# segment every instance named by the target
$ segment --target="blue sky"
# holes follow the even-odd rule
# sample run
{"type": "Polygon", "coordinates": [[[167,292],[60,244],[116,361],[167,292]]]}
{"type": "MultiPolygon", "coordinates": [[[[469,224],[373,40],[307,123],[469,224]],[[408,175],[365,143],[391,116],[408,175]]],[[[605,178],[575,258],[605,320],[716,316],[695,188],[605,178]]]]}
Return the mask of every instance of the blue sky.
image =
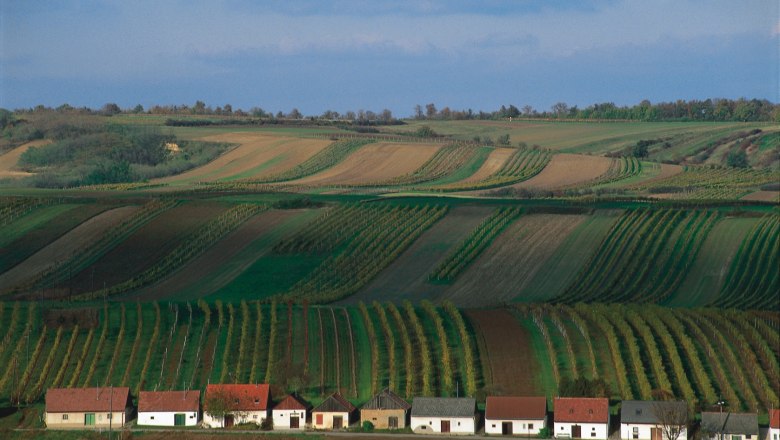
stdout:
{"type": "Polygon", "coordinates": [[[0,107],[13,108],[64,104],[97,108],[111,101],[123,107],[159,104],[191,104],[200,99],[212,106],[228,104],[245,109],[255,106],[271,111],[299,109],[305,114],[319,114],[328,109],[339,111],[391,109],[398,116],[410,115],[415,104],[433,103],[455,109],[493,110],[503,104],[528,105],[543,110],[560,101],[583,107],[601,101],[630,106],[646,98],[654,102],[682,99],[731,98],[748,97],[780,102],[780,14],[777,0],[538,1],[455,0],[379,1],[178,1],[0,0],[0,107]]]}

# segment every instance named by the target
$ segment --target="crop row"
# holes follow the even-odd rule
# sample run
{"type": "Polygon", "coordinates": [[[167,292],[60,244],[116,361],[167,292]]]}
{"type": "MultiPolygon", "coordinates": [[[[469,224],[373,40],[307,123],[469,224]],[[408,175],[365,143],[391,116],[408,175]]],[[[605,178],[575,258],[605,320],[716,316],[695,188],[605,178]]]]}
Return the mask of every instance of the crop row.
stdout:
{"type": "MultiPolygon", "coordinates": [[[[427,161],[419,168],[411,173],[388,180],[376,183],[375,185],[391,185],[395,186],[404,185],[413,185],[431,181],[445,177],[453,173],[462,167],[472,159],[476,153],[477,149],[467,144],[459,143],[445,146],[440,149],[427,161]]],[[[364,183],[360,186],[367,186],[364,183]]]]}
{"type": "Polygon", "coordinates": [[[575,185],[578,187],[590,187],[598,185],[602,185],[622,180],[639,175],[642,171],[642,164],[636,157],[625,157],[618,158],[613,158],[607,171],[600,176],[590,181],[575,185]]]}
{"type": "Polygon", "coordinates": [[[382,215],[374,215],[373,220],[346,243],[342,251],[331,255],[305,278],[293,285],[285,295],[286,299],[301,300],[305,299],[312,302],[329,302],[343,298],[355,292],[400,255],[418,236],[446,213],[446,207],[436,206],[406,206],[393,208],[390,212],[382,211],[382,215]]]}
{"type": "Polygon", "coordinates": [[[437,281],[450,282],[463,272],[467,266],[475,260],[483,250],[487,248],[498,235],[519,216],[521,212],[520,208],[500,208],[489,217],[482,221],[459,246],[446,257],[429,276],[429,280],[437,281]]]}
{"type": "Polygon", "coordinates": [[[47,198],[13,197],[2,197],[0,200],[0,227],[4,226],[21,217],[29,213],[39,207],[49,205],[55,203],[55,199],[47,198]]]}
{"type": "Polygon", "coordinates": [[[777,269],[780,265],[778,251],[780,247],[780,218],[776,215],[769,215],[756,224],[743,240],[732,262],[725,282],[722,287],[719,298],[715,302],[716,306],[762,309],[770,309],[777,308],[777,293],[780,289],[780,275],[777,269]]]}
{"type": "Polygon", "coordinates": [[[249,180],[249,183],[260,183],[277,182],[293,180],[315,174],[331,167],[342,161],[348,156],[362,147],[373,142],[373,140],[363,139],[353,139],[337,141],[331,144],[305,161],[288,170],[282,172],[265,178],[249,180]]]}
{"type": "Polygon", "coordinates": [[[701,199],[726,199],[737,198],[753,189],[757,189],[765,184],[776,182],[777,178],[776,173],[769,169],[729,168],[714,166],[686,166],[683,172],[671,177],[634,186],[634,189],[645,190],[652,192],[680,192],[682,198],[701,199]]]}
{"type": "Polygon", "coordinates": [[[76,299],[89,299],[102,298],[145,286],[158,280],[183,266],[187,262],[200,255],[227,234],[234,230],[251,217],[266,208],[261,205],[243,204],[232,208],[215,219],[209,222],[183,240],[183,243],[174,249],[151,268],[121,283],[91,292],[84,293],[76,296],[76,299]]]}
{"type": "Polygon", "coordinates": [[[435,187],[433,189],[441,191],[456,191],[486,189],[508,185],[524,181],[533,177],[539,173],[545,168],[552,158],[550,150],[538,149],[519,148],[513,153],[502,166],[499,170],[482,180],[474,182],[457,182],[450,184],[435,187]]]}

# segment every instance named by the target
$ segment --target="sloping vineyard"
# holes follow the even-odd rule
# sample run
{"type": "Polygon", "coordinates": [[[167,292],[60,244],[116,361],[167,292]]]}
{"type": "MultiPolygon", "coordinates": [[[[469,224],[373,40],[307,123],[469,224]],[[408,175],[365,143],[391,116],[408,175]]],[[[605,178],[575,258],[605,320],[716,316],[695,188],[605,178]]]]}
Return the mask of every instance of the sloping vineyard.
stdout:
{"type": "Polygon", "coordinates": [[[641,185],[637,185],[634,189],[646,190],[650,193],[673,193],[676,198],[697,199],[736,199],[747,193],[758,189],[763,185],[772,183],[777,181],[777,172],[770,169],[729,168],[714,166],[686,166],[683,172],[667,179],[657,180],[641,185]]]}
{"type": "Polygon", "coordinates": [[[486,189],[512,184],[530,179],[542,171],[551,160],[552,155],[549,150],[532,148],[519,148],[511,155],[501,168],[490,176],[477,182],[457,182],[450,184],[434,187],[433,189],[444,191],[456,191],[486,189]]]}
{"type": "Polygon", "coordinates": [[[279,182],[293,180],[312,175],[329,168],[344,160],[345,158],[365,145],[373,142],[373,140],[365,139],[353,139],[347,140],[336,141],[305,161],[286,171],[260,179],[248,180],[243,183],[262,183],[279,182]]]}

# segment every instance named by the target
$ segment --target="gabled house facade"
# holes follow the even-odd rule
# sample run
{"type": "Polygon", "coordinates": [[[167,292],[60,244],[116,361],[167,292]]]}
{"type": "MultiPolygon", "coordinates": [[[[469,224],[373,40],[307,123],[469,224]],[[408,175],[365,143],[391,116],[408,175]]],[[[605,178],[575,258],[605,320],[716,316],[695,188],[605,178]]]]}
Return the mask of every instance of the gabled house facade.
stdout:
{"type": "Polygon", "coordinates": [[[292,395],[288,395],[284,399],[274,406],[272,413],[273,425],[274,429],[285,430],[296,430],[300,431],[304,430],[306,425],[309,406],[292,395]]]}
{"type": "Polygon", "coordinates": [[[609,402],[607,398],[586,398],[560,397],[554,399],[554,437],[561,438],[608,439],[610,416],[609,411],[609,402]]]}
{"type": "Polygon", "coordinates": [[[701,412],[701,439],[718,440],[722,438],[725,440],[759,440],[759,430],[757,413],[743,413],[719,412],[701,412]]]}
{"type": "Polygon", "coordinates": [[[428,434],[475,435],[476,431],[477,418],[476,413],[476,403],[474,398],[452,398],[414,397],[412,407],[410,426],[414,433],[428,434]]]}
{"type": "Polygon", "coordinates": [[[539,434],[540,430],[547,426],[547,401],[545,397],[488,396],[486,400],[485,415],[485,433],[496,435],[516,435],[535,436],[539,434]]]}
{"type": "Polygon", "coordinates": [[[48,429],[106,429],[110,427],[120,428],[131,420],[134,413],[128,387],[101,387],[97,388],[51,388],[47,390],[45,401],[45,422],[48,429]]]}
{"type": "Polygon", "coordinates": [[[329,396],[319,405],[312,410],[312,426],[316,429],[346,429],[354,420],[354,415],[357,408],[339,393],[334,393],[329,396]]]}
{"type": "Polygon", "coordinates": [[[769,413],[769,425],[768,440],[780,440],[780,409],[771,409],[769,413]]]}
{"type": "Polygon", "coordinates": [[[200,390],[191,390],[189,391],[140,391],[138,402],[138,417],[137,424],[147,426],[197,426],[200,420],[199,414],[200,410],[200,390]]]}
{"type": "Polygon", "coordinates": [[[270,402],[270,388],[268,384],[209,384],[206,389],[203,407],[204,411],[203,422],[206,427],[215,428],[228,428],[236,424],[253,423],[259,425],[270,416],[269,406],[270,402]]]}
{"type": "Polygon", "coordinates": [[[687,440],[687,433],[688,409],[685,401],[644,401],[628,400],[622,402],[621,411],[621,439],[626,440],[687,440]]]}
{"type": "Polygon", "coordinates": [[[371,422],[376,429],[404,429],[407,425],[407,418],[411,405],[402,398],[388,389],[384,389],[379,393],[374,396],[360,408],[360,415],[361,423],[366,421],[371,422]]]}

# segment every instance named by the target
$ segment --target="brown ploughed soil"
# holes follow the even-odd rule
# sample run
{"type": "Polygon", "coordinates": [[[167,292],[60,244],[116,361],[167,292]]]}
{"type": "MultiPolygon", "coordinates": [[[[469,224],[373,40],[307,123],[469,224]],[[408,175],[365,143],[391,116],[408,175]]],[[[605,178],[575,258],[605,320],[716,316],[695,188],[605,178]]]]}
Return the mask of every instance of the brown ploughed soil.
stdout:
{"type": "Polygon", "coordinates": [[[780,203],[780,192],[776,191],[757,191],[746,195],[741,198],[741,200],[764,201],[780,203]]]}
{"type": "Polygon", "coordinates": [[[517,150],[510,148],[495,148],[489,155],[483,164],[476,172],[466,179],[457,182],[456,184],[478,182],[496,173],[517,150]]]}
{"type": "Polygon", "coordinates": [[[533,188],[552,189],[573,186],[594,180],[608,171],[612,159],[606,157],[572,154],[563,153],[554,155],[549,163],[539,174],[528,180],[516,184],[511,186],[518,188],[533,188]]]}

